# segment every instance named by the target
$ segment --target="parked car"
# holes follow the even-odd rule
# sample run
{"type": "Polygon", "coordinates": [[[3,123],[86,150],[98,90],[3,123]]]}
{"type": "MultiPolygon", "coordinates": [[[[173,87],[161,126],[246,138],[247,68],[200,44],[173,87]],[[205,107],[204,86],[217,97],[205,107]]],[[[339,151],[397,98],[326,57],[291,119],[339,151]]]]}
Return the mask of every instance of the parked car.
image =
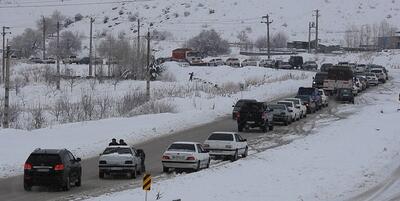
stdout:
{"type": "Polygon", "coordinates": [[[356,77],[358,78],[361,83],[363,87],[363,90],[367,89],[368,87],[369,89],[368,81],[365,75],[357,75],[356,77]]]}
{"type": "Polygon", "coordinates": [[[298,98],[302,100],[304,105],[307,107],[307,112],[308,114],[315,113],[317,109],[317,105],[315,101],[314,101],[310,95],[297,95],[296,98],[298,98]]]}
{"type": "Polygon", "coordinates": [[[324,90],[322,89],[318,89],[319,95],[321,96],[322,106],[324,107],[328,107],[329,103],[329,97],[326,95],[324,90]]]}
{"type": "Polygon", "coordinates": [[[89,64],[90,62],[90,58],[88,57],[85,57],[81,58],[78,62],[78,64],[89,64]]]}
{"type": "Polygon", "coordinates": [[[245,129],[252,128],[259,128],[264,132],[268,131],[269,128],[269,130],[273,130],[273,116],[269,108],[266,103],[262,102],[245,102],[240,108],[237,117],[237,121],[238,131],[241,132],[245,129]]]}
{"type": "Polygon", "coordinates": [[[322,103],[321,96],[320,96],[317,88],[309,87],[300,87],[298,90],[297,96],[298,95],[309,95],[312,99],[314,103],[315,101],[316,107],[316,108],[318,111],[321,107],[322,109],[322,103]]]}
{"type": "Polygon", "coordinates": [[[336,97],[336,100],[342,102],[349,102],[354,104],[354,96],[351,90],[347,89],[338,89],[336,97]]]}
{"type": "Polygon", "coordinates": [[[288,125],[292,123],[293,119],[292,120],[292,115],[288,108],[287,109],[286,105],[280,104],[270,104],[269,106],[273,115],[273,122],[276,123],[283,123],[284,125],[288,125]]]}
{"type": "Polygon", "coordinates": [[[34,150],[30,155],[26,161],[24,165],[24,189],[29,192],[33,186],[44,186],[57,187],[61,188],[66,191],[70,190],[71,184],[73,184],[76,186],[81,186],[81,180],[82,170],[80,162],[81,160],[80,158],[76,158],[69,150],[65,149],[38,149],[34,150]]]}
{"type": "Polygon", "coordinates": [[[56,59],[51,57],[46,58],[44,61],[43,59],[43,63],[48,64],[55,64],[56,63],[56,59]]]}
{"type": "Polygon", "coordinates": [[[144,166],[145,154],[142,149],[136,149],[132,147],[125,145],[114,145],[112,146],[108,146],[103,152],[100,156],[98,165],[99,169],[99,178],[103,178],[107,175],[118,174],[126,174],[130,178],[136,178],[138,174],[145,172],[145,164],[144,166]]]}
{"type": "Polygon", "coordinates": [[[301,69],[303,64],[303,57],[301,56],[290,56],[289,60],[289,64],[293,67],[291,68],[297,69],[295,68],[301,69]]]}
{"type": "Polygon", "coordinates": [[[320,71],[323,72],[328,72],[329,69],[333,67],[333,64],[331,63],[323,63],[321,66],[320,71]]]}
{"type": "Polygon", "coordinates": [[[210,66],[220,66],[224,65],[224,63],[221,58],[214,58],[210,59],[208,62],[207,60],[207,65],[210,66]]]}
{"type": "Polygon", "coordinates": [[[287,62],[285,62],[281,60],[276,60],[275,63],[275,68],[282,69],[292,69],[292,66],[287,62]]]}
{"type": "Polygon", "coordinates": [[[42,64],[43,62],[43,60],[37,57],[31,57],[30,59],[29,57],[29,62],[38,64],[42,64]]]}
{"type": "Polygon", "coordinates": [[[303,101],[299,98],[286,98],[283,100],[288,101],[292,101],[295,105],[296,108],[300,110],[300,118],[303,118],[307,116],[307,108],[303,103],[303,101]]]}
{"type": "Polygon", "coordinates": [[[241,99],[237,101],[235,105],[231,106],[233,107],[232,115],[232,119],[235,119],[236,121],[237,114],[241,106],[248,102],[257,102],[257,100],[253,99],[241,99]]]}
{"type": "Polygon", "coordinates": [[[364,64],[357,64],[355,69],[355,73],[364,73],[366,69],[366,65],[364,64]]]}
{"type": "Polygon", "coordinates": [[[378,81],[383,82],[381,83],[385,83],[387,79],[386,74],[385,74],[383,69],[381,68],[374,68],[370,70],[370,72],[376,74],[377,78],[378,76],[378,81]]]}
{"type": "Polygon", "coordinates": [[[162,159],[163,172],[169,172],[170,168],[177,169],[191,169],[195,171],[198,171],[203,168],[208,168],[210,164],[211,159],[209,153],[203,147],[200,143],[194,142],[173,142],[167,149],[163,154],[162,159]]]}
{"type": "Polygon", "coordinates": [[[290,112],[292,116],[292,120],[295,121],[299,120],[301,115],[301,113],[300,108],[296,108],[295,104],[291,101],[278,101],[277,104],[287,105],[285,106],[287,107],[289,112],[290,112]]]}
{"type": "Polygon", "coordinates": [[[320,89],[323,88],[324,80],[328,77],[328,73],[326,72],[317,72],[313,80],[312,87],[320,89]]]}
{"type": "Polygon", "coordinates": [[[375,75],[377,74],[371,73],[367,73],[366,76],[368,83],[369,87],[370,86],[374,85],[375,86],[379,84],[379,81],[377,76],[375,75]]]}
{"type": "Polygon", "coordinates": [[[232,161],[236,161],[238,159],[239,155],[243,157],[247,157],[248,153],[248,147],[247,140],[241,137],[239,134],[231,132],[213,132],[206,140],[203,145],[204,149],[208,151],[210,156],[217,157],[228,158],[232,161]]]}
{"type": "Polygon", "coordinates": [[[246,59],[242,61],[241,64],[242,67],[249,66],[258,66],[257,63],[258,63],[257,60],[251,59],[246,59]]]}
{"type": "Polygon", "coordinates": [[[303,64],[302,69],[307,70],[312,70],[316,71],[318,68],[318,66],[316,62],[314,61],[307,61],[303,64]]]}
{"type": "Polygon", "coordinates": [[[233,67],[240,67],[240,60],[237,58],[229,58],[225,61],[225,65],[227,65],[233,67]]]}
{"type": "Polygon", "coordinates": [[[261,61],[260,59],[259,66],[262,67],[272,68],[274,64],[274,61],[269,59],[262,59],[261,61]]]}
{"type": "Polygon", "coordinates": [[[72,63],[78,64],[79,60],[76,56],[72,55],[67,58],[63,59],[63,63],[66,64],[74,64],[72,63]]]}

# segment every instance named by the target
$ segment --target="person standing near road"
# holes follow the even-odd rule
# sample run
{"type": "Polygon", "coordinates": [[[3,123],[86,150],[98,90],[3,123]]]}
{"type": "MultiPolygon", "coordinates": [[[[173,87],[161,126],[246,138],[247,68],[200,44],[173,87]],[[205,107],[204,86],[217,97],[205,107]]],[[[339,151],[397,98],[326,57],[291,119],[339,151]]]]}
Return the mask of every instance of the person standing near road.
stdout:
{"type": "Polygon", "coordinates": [[[189,81],[192,81],[193,80],[194,72],[189,73],[190,77],[189,76],[189,81]]]}

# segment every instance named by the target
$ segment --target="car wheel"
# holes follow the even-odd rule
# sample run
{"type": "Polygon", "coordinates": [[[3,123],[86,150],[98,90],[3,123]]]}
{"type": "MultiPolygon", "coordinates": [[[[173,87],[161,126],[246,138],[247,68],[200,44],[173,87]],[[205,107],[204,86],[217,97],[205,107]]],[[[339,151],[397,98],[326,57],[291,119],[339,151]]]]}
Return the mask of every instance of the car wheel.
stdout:
{"type": "Polygon", "coordinates": [[[284,122],[285,127],[286,126],[290,125],[289,124],[289,119],[285,119],[287,120],[284,122]]]}
{"type": "Polygon", "coordinates": [[[268,129],[267,125],[268,127],[268,122],[265,122],[264,125],[261,126],[262,133],[263,131],[264,133],[267,132],[267,127],[268,129]]]}
{"type": "Polygon", "coordinates": [[[210,166],[211,159],[210,157],[206,166],[206,168],[209,168],[210,166]]]}
{"type": "Polygon", "coordinates": [[[269,125],[269,130],[272,131],[274,130],[274,125],[269,125]]]}
{"type": "Polygon", "coordinates": [[[135,167],[135,170],[132,171],[129,176],[130,176],[131,179],[136,179],[137,177],[137,171],[135,167]]]}
{"type": "Polygon", "coordinates": [[[200,170],[201,169],[200,165],[200,161],[197,162],[197,167],[195,169],[196,172],[200,170]]]}
{"type": "Polygon", "coordinates": [[[237,149],[232,157],[231,155],[231,162],[233,162],[237,160],[238,158],[238,151],[237,149]]]}
{"type": "Polygon", "coordinates": [[[100,170],[99,174],[99,178],[103,179],[104,177],[104,172],[101,172],[100,170]]]}
{"type": "Polygon", "coordinates": [[[80,175],[77,179],[76,183],[75,181],[75,186],[80,187],[81,185],[81,177],[80,175]]]}
{"type": "Polygon", "coordinates": [[[239,125],[238,126],[238,131],[241,132],[243,131],[243,126],[239,125]]]}
{"type": "Polygon", "coordinates": [[[27,191],[31,191],[32,190],[32,186],[28,184],[25,182],[24,183],[24,190],[27,191]]]}
{"type": "Polygon", "coordinates": [[[242,156],[244,158],[246,158],[248,155],[248,147],[246,146],[245,150],[242,156]]]}
{"type": "Polygon", "coordinates": [[[70,177],[68,176],[64,184],[64,191],[69,191],[71,186],[70,185],[70,177]]]}
{"type": "Polygon", "coordinates": [[[169,168],[164,166],[163,167],[163,173],[168,173],[169,172],[169,168]]]}

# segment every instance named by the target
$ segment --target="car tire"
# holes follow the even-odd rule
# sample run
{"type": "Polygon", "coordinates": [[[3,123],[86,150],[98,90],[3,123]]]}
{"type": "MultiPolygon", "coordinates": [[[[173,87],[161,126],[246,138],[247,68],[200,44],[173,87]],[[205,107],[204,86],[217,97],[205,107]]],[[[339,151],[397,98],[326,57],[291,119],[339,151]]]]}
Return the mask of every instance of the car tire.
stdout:
{"type": "Polygon", "coordinates": [[[103,179],[105,175],[104,172],[100,171],[99,172],[99,178],[102,179],[103,179]]]}
{"type": "Polygon", "coordinates": [[[134,168],[136,169],[129,173],[131,175],[129,175],[131,179],[136,179],[137,177],[137,169],[136,168],[138,167],[136,167],[134,168]]]}
{"type": "Polygon", "coordinates": [[[25,182],[24,183],[24,190],[27,191],[31,191],[32,190],[32,186],[28,184],[25,182]]]}
{"type": "Polygon", "coordinates": [[[200,162],[199,160],[197,163],[197,166],[194,171],[197,172],[201,169],[200,162]]]}
{"type": "Polygon", "coordinates": [[[239,125],[238,126],[238,131],[241,132],[243,131],[243,126],[239,125]]]}
{"type": "Polygon", "coordinates": [[[76,183],[75,181],[75,186],[78,187],[82,186],[81,185],[81,177],[80,175],[77,179],[76,183]]]}
{"type": "Polygon", "coordinates": [[[248,147],[246,146],[244,153],[242,155],[243,158],[246,158],[248,155],[248,147]]]}
{"type": "Polygon", "coordinates": [[[269,130],[272,131],[274,130],[274,125],[269,125],[269,130]]]}
{"type": "Polygon", "coordinates": [[[288,126],[289,124],[289,120],[287,119],[284,123],[285,126],[288,126]]]}
{"type": "Polygon", "coordinates": [[[207,163],[206,168],[209,168],[210,166],[211,159],[210,157],[207,163]]]}
{"type": "Polygon", "coordinates": [[[64,183],[64,191],[69,191],[71,187],[70,184],[70,178],[69,175],[64,183]]]}
{"type": "Polygon", "coordinates": [[[238,150],[236,150],[235,153],[231,158],[231,162],[237,161],[239,157],[238,152],[238,150]]]}
{"type": "Polygon", "coordinates": [[[169,172],[169,168],[164,166],[163,167],[163,173],[168,173],[169,172]]]}

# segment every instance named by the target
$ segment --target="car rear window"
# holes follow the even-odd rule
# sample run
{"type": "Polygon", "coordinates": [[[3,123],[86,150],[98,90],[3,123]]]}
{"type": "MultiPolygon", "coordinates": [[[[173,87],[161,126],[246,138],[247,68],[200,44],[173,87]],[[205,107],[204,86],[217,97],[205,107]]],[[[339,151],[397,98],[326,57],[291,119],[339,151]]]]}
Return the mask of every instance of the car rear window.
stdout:
{"type": "Polygon", "coordinates": [[[61,159],[59,155],[57,154],[31,154],[28,159],[27,162],[32,164],[34,166],[36,165],[41,166],[45,165],[46,166],[53,166],[57,164],[61,163],[61,159]]]}
{"type": "Polygon", "coordinates": [[[285,105],[288,107],[292,107],[293,103],[291,102],[278,102],[278,104],[285,105]]]}
{"type": "Polygon", "coordinates": [[[285,109],[284,105],[281,105],[276,104],[268,106],[272,109],[285,110],[285,109]]]}
{"type": "Polygon", "coordinates": [[[114,153],[123,154],[132,154],[131,149],[127,148],[115,147],[109,147],[108,149],[107,147],[103,153],[104,154],[110,154],[114,153]]]}
{"type": "Polygon", "coordinates": [[[172,144],[168,149],[168,151],[178,151],[191,152],[195,152],[195,148],[194,144],[189,144],[175,143],[177,144],[172,144]]]}
{"type": "Polygon", "coordinates": [[[228,134],[216,133],[217,134],[213,134],[207,139],[210,140],[226,141],[233,141],[233,136],[232,134],[228,134]]]}
{"type": "Polygon", "coordinates": [[[287,101],[290,101],[294,103],[295,104],[300,104],[300,100],[296,99],[287,99],[287,101]]]}

